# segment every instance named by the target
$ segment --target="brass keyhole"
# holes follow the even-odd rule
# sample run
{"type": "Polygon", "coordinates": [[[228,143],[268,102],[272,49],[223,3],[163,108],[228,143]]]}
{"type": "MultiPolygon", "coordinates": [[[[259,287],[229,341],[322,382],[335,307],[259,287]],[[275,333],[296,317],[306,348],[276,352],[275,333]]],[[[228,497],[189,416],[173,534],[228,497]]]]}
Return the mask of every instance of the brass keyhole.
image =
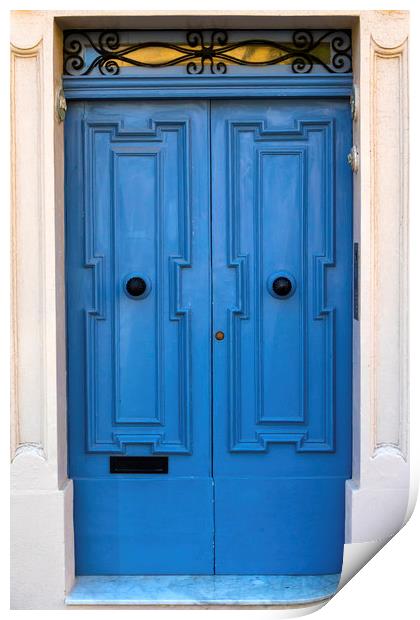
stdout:
{"type": "Polygon", "coordinates": [[[220,331],[217,331],[215,334],[215,336],[216,340],[221,341],[224,339],[224,332],[220,331]]]}

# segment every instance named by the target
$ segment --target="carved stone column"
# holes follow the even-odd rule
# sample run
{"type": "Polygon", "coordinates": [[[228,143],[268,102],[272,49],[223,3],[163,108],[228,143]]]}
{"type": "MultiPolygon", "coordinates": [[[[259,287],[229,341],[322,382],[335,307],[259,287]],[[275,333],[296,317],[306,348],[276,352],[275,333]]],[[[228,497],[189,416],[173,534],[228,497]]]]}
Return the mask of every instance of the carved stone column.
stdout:
{"type": "Polygon", "coordinates": [[[13,322],[12,497],[12,607],[16,609],[56,608],[63,603],[65,591],[73,580],[72,488],[67,479],[66,460],[64,300],[63,221],[63,131],[55,112],[55,91],[61,78],[61,58],[59,41],[60,31],[55,29],[53,17],[45,13],[23,11],[12,14],[11,78],[12,142],[12,180],[13,322]]]}
{"type": "Polygon", "coordinates": [[[408,100],[407,46],[408,15],[405,11],[363,12],[360,19],[359,56],[355,65],[355,81],[360,93],[360,107],[354,125],[354,140],[360,151],[360,171],[355,177],[355,239],[360,244],[360,321],[354,321],[354,426],[353,477],[347,487],[347,542],[364,542],[389,538],[403,525],[407,508],[409,487],[408,448],[407,300],[408,228],[408,100]]]}

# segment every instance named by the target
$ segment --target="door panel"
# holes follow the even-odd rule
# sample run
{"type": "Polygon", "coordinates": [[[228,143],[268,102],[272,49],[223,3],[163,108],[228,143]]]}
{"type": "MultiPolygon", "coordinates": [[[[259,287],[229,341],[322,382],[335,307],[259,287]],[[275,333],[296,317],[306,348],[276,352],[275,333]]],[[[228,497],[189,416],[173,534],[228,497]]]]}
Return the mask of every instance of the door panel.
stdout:
{"type": "Polygon", "coordinates": [[[226,332],[224,341],[214,341],[214,452],[216,573],[334,573],[341,569],[344,528],[344,483],[351,474],[351,253],[352,242],[351,175],[345,163],[351,137],[349,103],[336,100],[320,101],[269,100],[250,102],[212,102],[213,261],[214,329],[226,332]],[[292,288],[287,297],[273,295],[273,283],[278,277],[288,278],[292,288]]]}
{"type": "Polygon", "coordinates": [[[75,516],[78,574],[155,573],[204,573],[213,572],[213,542],[210,398],[211,360],[209,209],[209,106],[208,102],[180,102],[71,104],[66,122],[67,174],[67,234],[70,475],[75,479],[75,516]],[[109,455],[169,455],[169,474],[111,474],[109,468],[109,455]],[[146,293],[137,298],[127,295],[126,282],[132,277],[141,277],[147,285],[146,293]]]}

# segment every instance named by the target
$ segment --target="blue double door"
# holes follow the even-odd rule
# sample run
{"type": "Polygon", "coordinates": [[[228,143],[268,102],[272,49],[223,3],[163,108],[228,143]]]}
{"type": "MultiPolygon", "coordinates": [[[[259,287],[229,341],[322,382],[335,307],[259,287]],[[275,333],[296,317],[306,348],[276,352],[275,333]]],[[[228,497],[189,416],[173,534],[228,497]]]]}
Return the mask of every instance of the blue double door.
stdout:
{"type": "Polygon", "coordinates": [[[72,102],[66,121],[66,248],[67,282],[69,469],[75,492],[74,512],[77,574],[319,574],[340,572],[344,538],[344,483],[351,475],[351,346],[352,218],[351,175],[345,160],[351,144],[351,121],[347,99],[304,99],[72,102]]]}

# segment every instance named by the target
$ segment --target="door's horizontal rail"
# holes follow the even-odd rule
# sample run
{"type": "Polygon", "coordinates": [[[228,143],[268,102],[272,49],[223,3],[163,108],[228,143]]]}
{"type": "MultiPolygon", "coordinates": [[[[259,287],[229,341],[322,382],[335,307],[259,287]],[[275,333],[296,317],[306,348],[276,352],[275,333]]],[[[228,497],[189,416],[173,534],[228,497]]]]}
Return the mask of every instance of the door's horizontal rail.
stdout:
{"type": "Polygon", "coordinates": [[[64,93],[67,99],[118,99],[177,98],[227,98],[296,97],[346,97],[351,95],[353,79],[352,74],[335,75],[305,75],[265,77],[219,76],[197,78],[185,77],[163,77],[157,78],[133,77],[83,77],[63,76],[64,93]]]}

